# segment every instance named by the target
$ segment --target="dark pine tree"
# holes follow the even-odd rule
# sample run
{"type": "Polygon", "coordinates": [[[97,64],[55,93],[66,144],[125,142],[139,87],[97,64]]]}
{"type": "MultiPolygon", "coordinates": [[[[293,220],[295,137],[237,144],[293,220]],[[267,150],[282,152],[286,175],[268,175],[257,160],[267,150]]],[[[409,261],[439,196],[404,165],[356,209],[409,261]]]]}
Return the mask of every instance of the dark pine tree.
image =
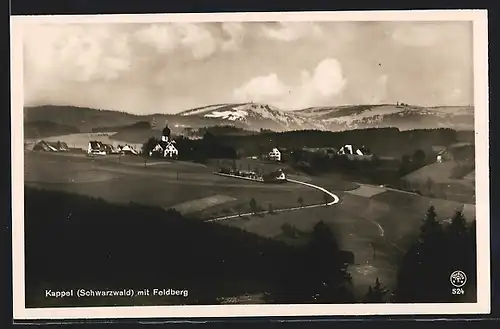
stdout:
{"type": "Polygon", "coordinates": [[[143,144],[142,149],[142,155],[147,157],[152,149],[159,143],[159,140],[154,137],[151,137],[143,144]]]}
{"type": "Polygon", "coordinates": [[[388,301],[389,290],[380,283],[379,278],[376,278],[375,284],[374,285],[369,287],[364,302],[367,303],[383,303],[388,301]]]}
{"type": "Polygon", "coordinates": [[[254,214],[257,213],[258,210],[258,206],[256,200],[253,198],[252,198],[249,203],[250,208],[251,210],[254,214]]]}
{"type": "Polygon", "coordinates": [[[347,270],[347,265],[344,260],[336,238],[331,229],[323,222],[319,222],[314,228],[306,245],[302,247],[298,252],[302,257],[284,257],[285,261],[274,290],[271,294],[272,301],[276,303],[350,303],[354,302],[351,277],[347,270]]]}
{"type": "Polygon", "coordinates": [[[398,280],[395,296],[396,302],[409,302],[413,303],[424,302],[453,302],[466,300],[470,302],[474,301],[476,297],[475,291],[476,257],[475,223],[467,224],[462,213],[458,211],[448,225],[444,226],[438,222],[434,207],[430,207],[421,228],[421,233],[418,240],[412,245],[404,256],[399,267],[398,280]],[[465,296],[451,294],[450,274],[456,270],[460,270],[465,272],[469,278],[466,290],[471,291],[465,296]]]}

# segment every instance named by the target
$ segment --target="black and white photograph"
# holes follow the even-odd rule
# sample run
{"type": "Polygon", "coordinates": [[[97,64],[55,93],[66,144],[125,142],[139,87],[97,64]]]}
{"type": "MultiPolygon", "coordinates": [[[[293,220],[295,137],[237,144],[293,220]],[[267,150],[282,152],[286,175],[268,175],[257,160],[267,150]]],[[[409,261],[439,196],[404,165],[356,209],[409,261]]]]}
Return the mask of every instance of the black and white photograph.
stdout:
{"type": "Polygon", "coordinates": [[[127,318],[156,318],[408,314],[488,314],[490,305],[487,24],[485,11],[447,11],[179,14],[12,17],[12,173],[14,317],[18,319],[127,318]]]}

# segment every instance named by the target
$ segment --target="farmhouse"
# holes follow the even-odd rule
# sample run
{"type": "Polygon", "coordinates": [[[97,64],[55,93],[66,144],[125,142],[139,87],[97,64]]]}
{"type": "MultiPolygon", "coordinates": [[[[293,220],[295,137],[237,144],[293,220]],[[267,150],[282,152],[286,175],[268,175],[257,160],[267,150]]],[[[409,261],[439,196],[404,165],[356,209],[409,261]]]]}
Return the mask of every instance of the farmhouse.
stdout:
{"type": "Polygon", "coordinates": [[[347,144],[343,146],[342,146],[337,153],[337,154],[341,155],[345,155],[350,159],[371,159],[373,156],[369,149],[363,146],[359,148],[354,148],[352,144],[347,144]]]}
{"type": "Polygon", "coordinates": [[[106,155],[107,153],[105,144],[99,141],[90,141],[88,144],[87,154],[92,156],[97,155],[106,155]]]}
{"type": "Polygon", "coordinates": [[[266,174],[263,175],[263,178],[264,182],[272,182],[276,183],[285,182],[286,180],[286,176],[284,172],[280,169],[279,170],[266,174]]]}
{"type": "Polygon", "coordinates": [[[174,144],[175,144],[175,141],[171,139],[171,131],[167,124],[162,132],[161,140],[149,153],[150,156],[157,155],[167,158],[177,158],[178,154],[178,151],[174,144]]]}
{"type": "Polygon", "coordinates": [[[41,140],[43,141],[41,141],[34,145],[33,150],[36,151],[60,152],[66,152],[70,149],[66,143],[58,141],[59,142],[48,142],[41,140]]]}
{"type": "Polygon", "coordinates": [[[445,161],[470,162],[474,162],[475,156],[475,148],[473,144],[465,143],[458,143],[456,144],[450,145],[447,149],[443,149],[437,154],[436,158],[436,162],[441,163],[445,161]]]}
{"type": "Polygon", "coordinates": [[[135,149],[135,148],[128,144],[123,146],[118,146],[118,149],[119,153],[123,154],[132,155],[136,155],[140,153],[135,149]]]}
{"type": "Polygon", "coordinates": [[[281,157],[282,155],[281,151],[277,148],[273,148],[271,152],[269,152],[269,159],[275,161],[281,161],[281,157]]]}

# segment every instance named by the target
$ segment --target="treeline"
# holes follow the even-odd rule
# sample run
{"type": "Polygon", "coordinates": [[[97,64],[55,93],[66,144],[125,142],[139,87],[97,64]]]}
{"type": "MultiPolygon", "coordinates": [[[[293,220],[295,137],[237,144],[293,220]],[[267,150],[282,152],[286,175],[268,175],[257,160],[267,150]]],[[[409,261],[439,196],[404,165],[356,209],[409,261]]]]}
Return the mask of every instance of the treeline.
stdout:
{"type": "Polygon", "coordinates": [[[52,136],[71,134],[79,133],[80,131],[77,127],[56,123],[49,121],[39,120],[41,121],[24,122],[24,138],[42,138],[52,136]]]}
{"type": "Polygon", "coordinates": [[[217,135],[207,130],[204,134],[202,139],[196,140],[191,140],[182,136],[176,137],[176,146],[179,151],[180,156],[184,156],[188,159],[193,159],[197,157],[206,158],[223,158],[225,154],[230,158],[237,156],[255,156],[266,154],[274,147],[278,147],[298,151],[304,148],[315,148],[320,147],[339,148],[346,144],[352,144],[356,146],[364,146],[378,157],[394,157],[400,159],[404,155],[412,156],[416,151],[420,150],[425,153],[433,153],[432,147],[437,145],[448,146],[457,142],[456,131],[449,129],[419,130],[409,131],[400,131],[396,128],[389,128],[385,129],[368,129],[337,132],[329,132],[313,130],[282,132],[263,132],[251,135],[231,135],[223,134],[217,135]]]}
{"type": "MultiPolygon", "coordinates": [[[[179,152],[178,159],[186,161],[192,161],[204,163],[209,159],[218,159],[223,158],[230,159],[234,159],[238,157],[237,151],[233,147],[222,144],[212,133],[207,132],[202,139],[192,139],[182,136],[178,136],[175,140],[175,146],[179,152]]],[[[142,149],[144,155],[148,156],[150,151],[161,141],[155,137],[150,137],[143,145],[142,149]]]]}
{"type": "Polygon", "coordinates": [[[218,136],[216,137],[222,144],[227,145],[239,150],[246,156],[256,155],[269,152],[269,149],[276,146],[289,149],[298,149],[306,147],[330,147],[339,148],[346,144],[352,144],[366,147],[379,156],[391,156],[400,157],[404,154],[411,154],[420,148],[425,152],[432,149],[436,145],[447,146],[457,142],[457,131],[450,129],[437,129],[421,130],[401,131],[396,128],[369,128],[371,129],[352,130],[337,132],[310,130],[266,133],[250,136],[218,136]]]}
{"type": "Polygon", "coordinates": [[[332,172],[341,173],[354,180],[361,182],[376,184],[398,184],[400,179],[407,174],[431,163],[435,162],[435,152],[430,151],[426,154],[423,150],[418,149],[412,154],[405,154],[400,158],[392,158],[388,159],[382,158],[377,155],[373,155],[369,158],[361,159],[356,157],[352,157],[324,152],[318,152],[303,150],[293,150],[284,162],[296,169],[311,175],[318,175],[324,173],[332,172]]]}
{"type": "Polygon", "coordinates": [[[117,132],[127,130],[144,129],[148,130],[152,129],[152,128],[151,124],[147,121],[139,121],[129,125],[117,126],[100,127],[92,128],[92,132],[117,132]]]}
{"type": "Polygon", "coordinates": [[[228,135],[255,135],[257,132],[244,129],[240,127],[237,127],[233,125],[217,125],[211,126],[203,127],[195,129],[191,128],[183,128],[183,135],[190,137],[203,137],[207,132],[215,136],[228,135]]]}

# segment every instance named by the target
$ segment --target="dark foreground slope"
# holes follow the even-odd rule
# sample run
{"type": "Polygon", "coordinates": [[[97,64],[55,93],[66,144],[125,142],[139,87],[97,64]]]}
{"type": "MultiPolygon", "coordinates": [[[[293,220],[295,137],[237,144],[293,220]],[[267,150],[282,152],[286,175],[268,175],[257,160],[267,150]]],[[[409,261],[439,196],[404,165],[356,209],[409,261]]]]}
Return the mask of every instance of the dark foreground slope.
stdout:
{"type": "MultiPolygon", "coordinates": [[[[127,206],[110,204],[102,200],[60,192],[52,192],[25,187],[26,307],[68,306],[164,304],[219,304],[222,297],[239,296],[246,294],[259,295],[266,302],[280,301],[297,303],[310,302],[322,277],[310,278],[308,267],[302,262],[310,262],[312,258],[307,255],[308,250],[296,248],[233,228],[184,218],[177,212],[133,204],[127,206]],[[58,292],[81,289],[167,289],[188,290],[188,296],[176,297],[141,296],[134,298],[119,297],[111,298],[52,298],[46,296],[47,289],[58,292]],[[282,277],[286,272],[289,280],[283,284],[282,277]]],[[[320,239],[312,240],[320,250],[326,250],[327,257],[320,260],[330,263],[329,273],[344,273],[337,252],[328,244],[325,248],[320,239]]],[[[348,290],[328,292],[330,302],[353,302],[348,290]]],[[[344,286],[346,278],[341,275],[334,275],[335,286],[344,286]]]]}

